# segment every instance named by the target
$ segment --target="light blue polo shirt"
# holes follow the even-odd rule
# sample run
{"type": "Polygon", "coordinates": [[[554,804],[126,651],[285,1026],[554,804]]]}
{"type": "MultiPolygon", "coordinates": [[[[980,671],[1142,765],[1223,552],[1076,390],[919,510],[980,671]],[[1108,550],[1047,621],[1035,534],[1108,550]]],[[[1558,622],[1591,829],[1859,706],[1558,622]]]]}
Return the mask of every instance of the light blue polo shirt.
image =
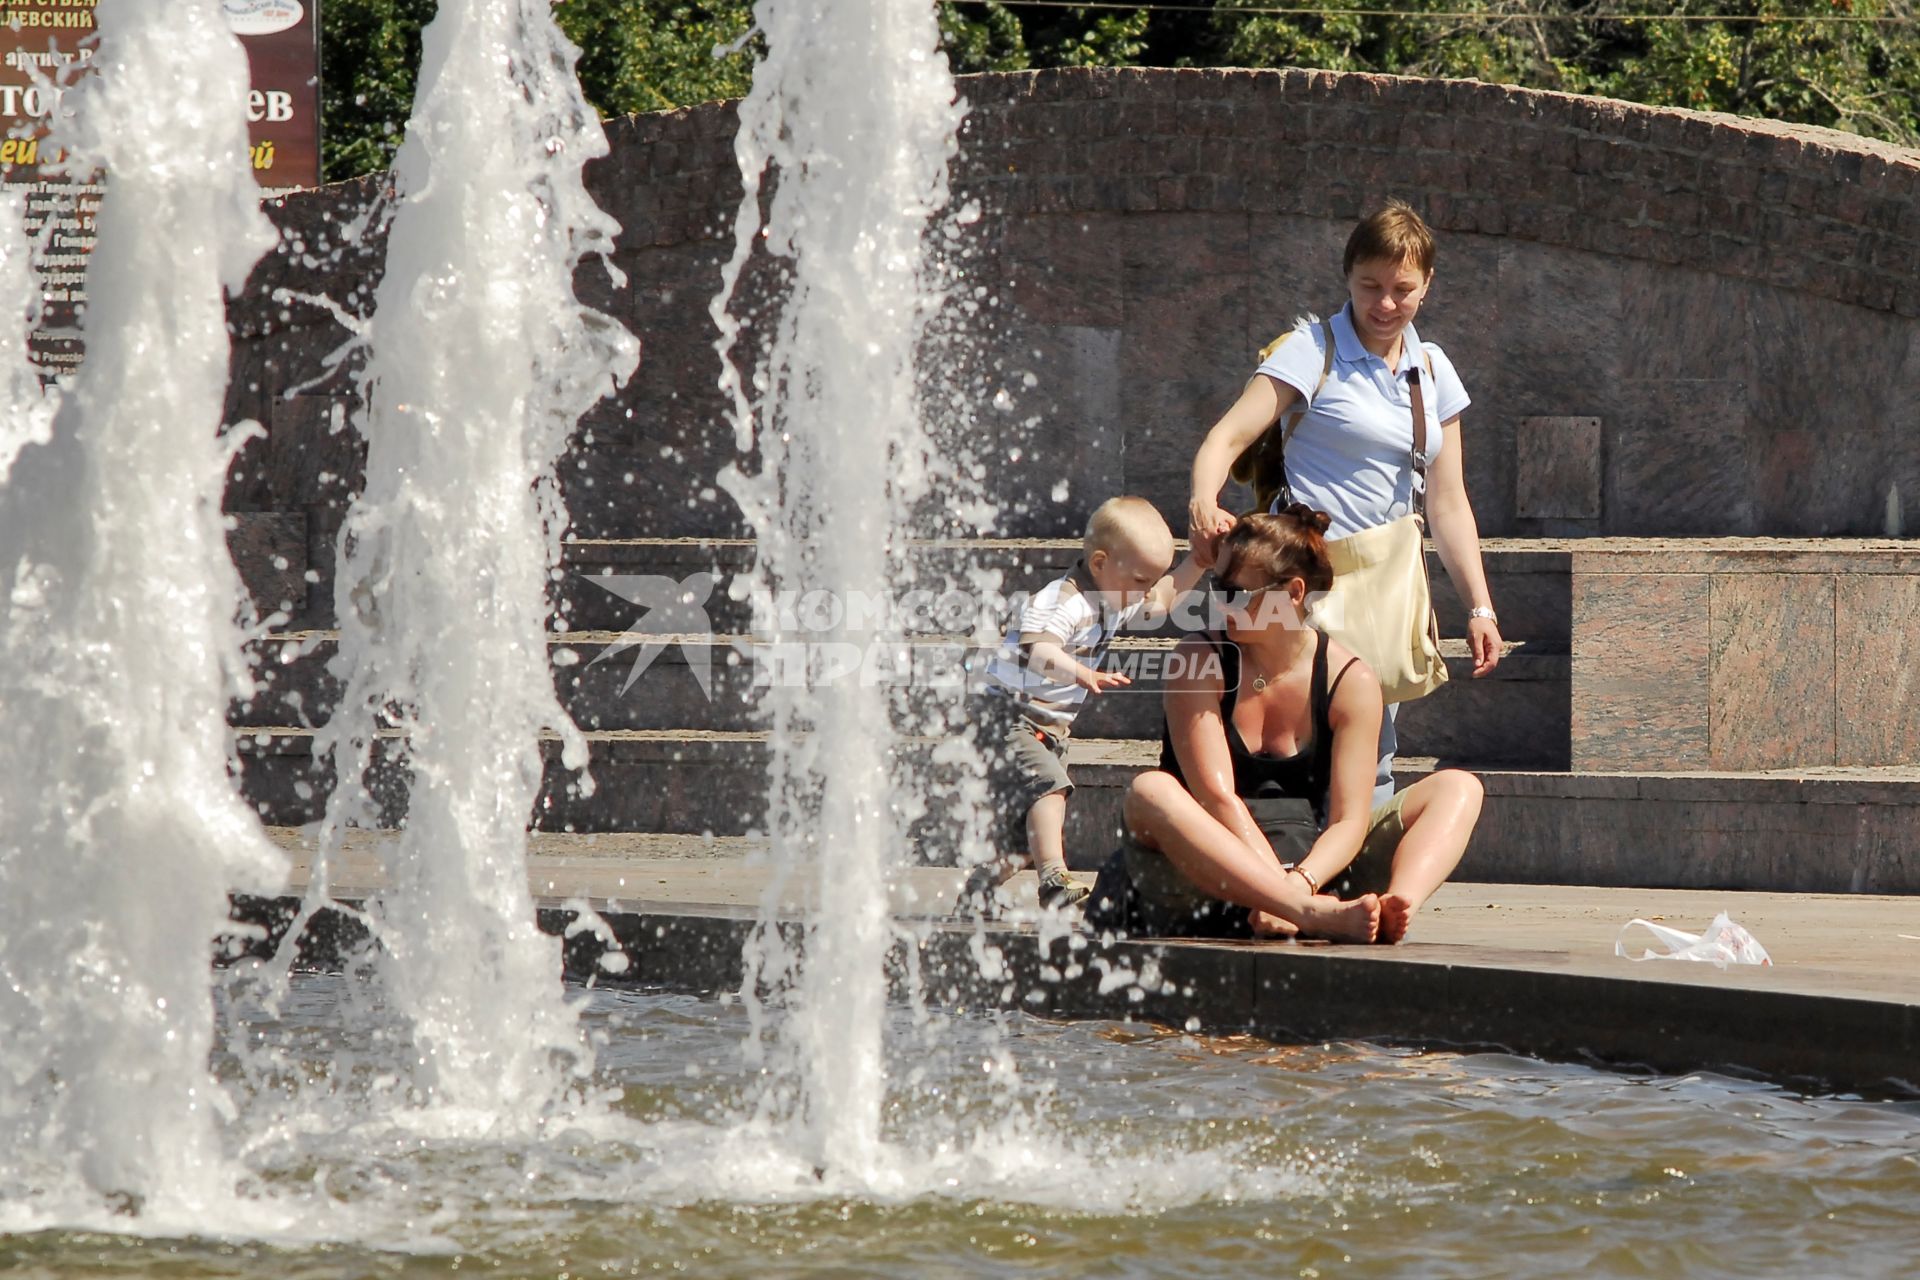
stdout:
{"type": "Polygon", "coordinates": [[[1435,343],[1421,343],[1412,325],[1404,331],[1400,364],[1394,370],[1363,346],[1352,324],[1349,304],[1331,319],[1336,355],[1317,396],[1313,394],[1324,364],[1324,331],[1317,322],[1302,320],[1256,370],[1296,389],[1311,406],[1285,447],[1286,471],[1296,499],[1330,514],[1329,538],[1340,538],[1394,521],[1411,511],[1413,473],[1410,461],[1412,443],[1411,400],[1406,373],[1420,358],[1414,353],[1423,348],[1431,358],[1432,374],[1424,383],[1429,469],[1444,445],[1440,424],[1459,415],[1471,401],[1451,361],[1435,343]]]}

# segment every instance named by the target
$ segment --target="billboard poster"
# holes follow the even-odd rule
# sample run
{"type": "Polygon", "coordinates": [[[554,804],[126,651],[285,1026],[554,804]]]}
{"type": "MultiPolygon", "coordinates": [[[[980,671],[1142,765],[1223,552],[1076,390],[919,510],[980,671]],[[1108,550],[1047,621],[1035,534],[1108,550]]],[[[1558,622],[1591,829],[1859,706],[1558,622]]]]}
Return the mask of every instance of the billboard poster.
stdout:
{"type": "MultiPolygon", "coordinates": [[[[89,73],[95,47],[95,0],[0,0],[0,180],[25,189],[27,232],[36,241],[44,308],[41,330],[31,341],[34,357],[48,377],[70,370],[81,358],[71,324],[83,297],[85,254],[91,249],[101,188],[95,183],[76,183],[44,171],[56,158],[45,145],[60,88],[89,73]]],[[[248,54],[252,78],[246,106],[250,137],[249,162],[264,195],[319,185],[320,175],[318,0],[222,0],[228,21],[248,54]]]]}

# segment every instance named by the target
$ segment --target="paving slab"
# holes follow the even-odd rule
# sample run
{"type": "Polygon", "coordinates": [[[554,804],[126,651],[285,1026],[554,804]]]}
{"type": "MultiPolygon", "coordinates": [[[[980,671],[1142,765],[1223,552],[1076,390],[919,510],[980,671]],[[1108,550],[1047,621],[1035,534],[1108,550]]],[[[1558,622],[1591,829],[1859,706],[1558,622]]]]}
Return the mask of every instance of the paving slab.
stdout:
{"type": "MultiPolygon", "coordinates": [[[[1422,960],[1497,954],[1501,964],[1597,965],[1596,972],[1634,972],[1644,980],[1680,980],[1703,975],[1678,962],[1632,962],[1614,957],[1613,945],[1625,923],[1639,917],[1695,933],[1724,910],[1765,944],[1775,964],[1761,980],[1822,993],[1895,996],[1920,1002],[1920,897],[1776,893],[1478,883],[1445,885],[1417,919],[1412,939],[1392,953],[1422,960]]],[[[758,908],[776,870],[765,841],[748,837],[692,837],[634,833],[587,834],[533,833],[529,842],[529,887],[540,900],[578,899],[633,909],[660,906],[758,908]]],[[[902,916],[945,917],[951,910],[963,873],[949,868],[905,867],[898,872],[893,907],[902,916]]],[[[353,831],[333,880],[340,895],[371,893],[385,883],[377,849],[397,839],[390,831],[353,831]]],[[[273,828],[273,837],[292,857],[294,884],[304,886],[310,858],[311,832],[296,828],[273,828]]],[[[1033,875],[1024,872],[1003,891],[1015,924],[1033,909],[1033,875]]],[[[814,885],[804,866],[790,875],[782,910],[798,913],[808,905],[814,885]]],[[[1702,965],[1715,980],[1742,975],[1702,965]]]]}

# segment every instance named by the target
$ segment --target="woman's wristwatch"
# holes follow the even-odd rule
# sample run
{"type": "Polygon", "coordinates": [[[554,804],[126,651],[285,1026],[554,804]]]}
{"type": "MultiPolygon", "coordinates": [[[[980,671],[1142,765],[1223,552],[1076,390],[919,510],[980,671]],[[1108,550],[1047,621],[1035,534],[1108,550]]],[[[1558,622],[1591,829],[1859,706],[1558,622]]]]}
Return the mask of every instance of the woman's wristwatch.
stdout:
{"type": "Polygon", "coordinates": [[[1498,618],[1493,608],[1489,606],[1474,606],[1468,610],[1468,618],[1482,618],[1498,624],[1498,618]]]}

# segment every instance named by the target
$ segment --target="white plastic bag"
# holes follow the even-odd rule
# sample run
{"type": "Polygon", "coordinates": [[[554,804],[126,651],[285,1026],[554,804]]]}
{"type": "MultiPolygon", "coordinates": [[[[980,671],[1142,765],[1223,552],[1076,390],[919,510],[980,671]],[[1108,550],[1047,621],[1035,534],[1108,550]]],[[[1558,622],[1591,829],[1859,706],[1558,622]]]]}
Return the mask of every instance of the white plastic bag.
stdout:
{"type": "Polygon", "coordinates": [[[1769,954],[1751,933],[1721,912],[1709,924],[1703,934],[1695,935],[1636,917],[1622,928],[1615,945],[1615,955],[1634,960],[1667,959],[1711,962],[1724,969],[1732,964],[1772,965],[1769,954]],[[1627,934],[1636,926],[1644,927],[1665,950],[1646,950],[1637,956],[1629,955],[1626,942],[1627,934]]]}

